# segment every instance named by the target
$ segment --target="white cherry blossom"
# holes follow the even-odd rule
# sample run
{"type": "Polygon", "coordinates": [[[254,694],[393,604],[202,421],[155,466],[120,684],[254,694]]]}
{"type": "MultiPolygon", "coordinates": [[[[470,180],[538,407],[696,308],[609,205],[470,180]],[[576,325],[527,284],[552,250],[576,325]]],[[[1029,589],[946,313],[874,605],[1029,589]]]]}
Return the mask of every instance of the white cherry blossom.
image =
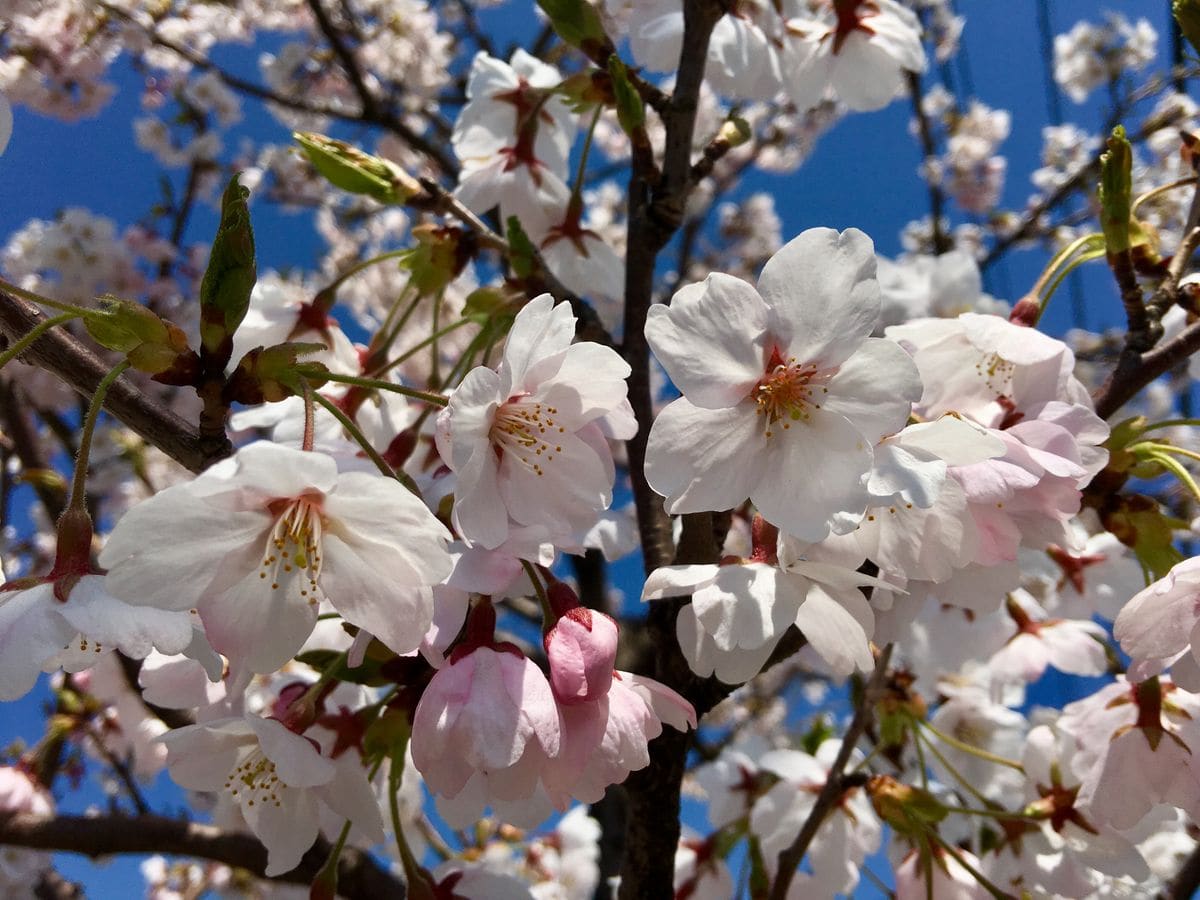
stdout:
{"type": "Polygon", "coordinates": [[[449,533],[418,500],[396,481],[366,472],[339,473],[332,457],[261,442],[249,445],[189,482],[170,487],[127,512],[110,536],[100,558],[109,569],[108,587],[127,602],[170,610],[198,609],[210,642],[241,671],[271,673],[293,656],[313,630],[321,600],[327,597],[346,620],[369,631],[398,653],[417,649],[432,621],[431,586],[442,580],[452,568],[446,545],[449,533]]]}
{"type": "Polygon", "coordinates": [[[670,404],[653,423],[647,451],[646,476],[652,487],[666,498],[669,513],[730,509],[749,498],[767,520],[802,540],[815,541],[856,527],[870,499],[866,481],[872,465],[872,446],[884,436],[901,430],[921,389],[915,368],[894,343],[870,337],[879,313],[879,289],[874,277],[875,259],[870,239],[858,230],[810,229],[787,244],[766,263],[756,290],[738,279],[718,273],[677,293],[670,306],[652,306],[645,331],[655,354],[684,396],[670,404]]]}
{"type": "Polygon", "coordinates": [[[548,293],[528,303],[514,320],[498,370],[480,366],[468,373],[437,420],[437,447],[445,463],[457,476],[453,517],[454,526],[466,541],[492,550],[505,542],[515,527],[539,527],[547,540],[571,543],[594,524],[600,512],[611,504],[614,466],[606,435],[626,439],[636,430],[625,396],[629,366],[611,349],[589,342],[571,344],[576,322],[567,303],[556,305],[548,293]]]}

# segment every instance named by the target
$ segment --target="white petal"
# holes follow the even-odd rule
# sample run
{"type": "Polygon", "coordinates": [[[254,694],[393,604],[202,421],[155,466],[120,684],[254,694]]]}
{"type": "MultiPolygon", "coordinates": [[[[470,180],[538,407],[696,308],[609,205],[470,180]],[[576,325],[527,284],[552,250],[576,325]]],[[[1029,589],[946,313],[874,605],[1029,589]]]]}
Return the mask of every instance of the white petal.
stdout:
{"type": "Polygon", "coordinates": [[[690,285],[676,293],[670,306],[655,305],[649,310],[645,328],[646,336],[655,355],[679,390],[694,406],[717,409],[736,405],[750,393],[764,372],[763,341],[768,309],[756,290],[739,278],[714,272],[702,284],[690,285]]]}
{"type": "Polygon", "coordinates": [[[867,235],[855,228],[840,232],[826,228],[814,228],[801,233],[773,255],[765,265],[758,282],[759,292],[771,308],[770,329],[773,335],[787,350],[784,356],[795,356],[799,361],[819,363],[823,369],[839,365],[851,355],[875,327],[880,307],[880,292],[875,277],[875,258],[873,244],[867,235]]]}
{"type": "Polygon", "coordinates": [[[922,387],[917,368],[912,359],[897,343],[884,339],[868,338],[840,367],[828,384],[828,394],[824,394],[823,408],[843,415],[874,445],[885,435],[896,433],[903,428],[910,414],[912,404],[921,399],[922,387]]]}
{"type": "Polygon", "coordinates": [[[861,605],[844,595],[840,603],[815,584],[797,614],[795,623],[816,651],[826,661],[837,676],[846,678],[856,668],[867,673],[873,669],[874,662],[868,643],[869,634],[862,623],[873,621],[873,614],[866,599],[858,595],[861,605]]]}
{"type": "Polygon", "coordinates": [[[265,756],[273,763],[282,782],[290,787],[307,788],[329,783],[334,778],[335,770],[333,763],[323,757],[306,738],[290,731],[280,721],[256,716],[247,716],[247,723],[256,736],[265,756]]]}
{"type": "Polygon", "coordinates": [[[648,442],[645,474],[652,488],[667,499],[667,510],[674,513],[730,509],[744,501],[760,479],[761,421],[753,404],[743,404],[733,408],[713,410],[699,409],[682,397],[668,405],[654,420],[648,442]]]}

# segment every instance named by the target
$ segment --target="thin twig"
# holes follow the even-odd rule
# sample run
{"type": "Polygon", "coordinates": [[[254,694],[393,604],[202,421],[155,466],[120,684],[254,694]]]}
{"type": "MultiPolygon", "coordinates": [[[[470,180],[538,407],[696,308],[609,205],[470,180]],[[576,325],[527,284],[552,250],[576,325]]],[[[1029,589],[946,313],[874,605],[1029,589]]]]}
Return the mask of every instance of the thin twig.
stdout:
{"type": "Polygon", "coordinates": [[[844,771],[859,739],[873,716],[875,703],[881,693],[894,645],[889,644],[879,653],[874,670],[866,686],[862,699],[853,719],[845,734],[825,784],[822,788],[805,822],[793,843],[779,854],[778,873],[769,895],[769,900],[785,900],[794,875],[818,829],[845,790],[844,771]]]}

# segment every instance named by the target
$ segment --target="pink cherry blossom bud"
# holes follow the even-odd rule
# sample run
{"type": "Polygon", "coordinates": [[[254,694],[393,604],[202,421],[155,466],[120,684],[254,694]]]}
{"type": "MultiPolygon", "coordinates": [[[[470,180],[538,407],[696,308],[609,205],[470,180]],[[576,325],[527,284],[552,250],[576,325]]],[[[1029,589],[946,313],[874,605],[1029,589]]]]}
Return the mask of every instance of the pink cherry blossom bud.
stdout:
{"type": "Polygon", "coordinates": [[[607,694],[612,683],[618,639],[618,624],[607,615],[584,607],[577,606],[563,614],[545,636],[544,641],[550,668],[550,684],[559,703],[572,704],[598,700],[607,694]]]}

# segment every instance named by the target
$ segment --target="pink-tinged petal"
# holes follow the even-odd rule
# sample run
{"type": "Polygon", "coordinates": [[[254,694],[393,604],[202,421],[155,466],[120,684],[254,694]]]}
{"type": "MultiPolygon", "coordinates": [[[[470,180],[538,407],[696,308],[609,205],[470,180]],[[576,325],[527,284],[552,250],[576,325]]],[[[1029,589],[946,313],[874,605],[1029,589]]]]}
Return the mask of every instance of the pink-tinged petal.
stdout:
{"type": "Polygon", "coordinates": [[[686,595],[693,592],[696,588],[711,583],[719,573],[718,565],[698,564],[691,565],[663,567],[655,570],[646,578],[642,595],[643,602],[686,595]]]}
{"type": "Polygon", "coordinates": [[[826,228],[814,228],[801,233],[773,255],[765,265],[758,282],[759,292],[771,308],[769,328],[787,356],[794,356],[800,363],[817,363],[823,369],[841,365],[873,330],[877,322],[880,306],[880,290],[875,278],[875,259],[873,243],[867,235],[855,228],[840,232],[826,228]]]}
{"type": "Polygon", "coordinates": [[[764,332],[767,321],[767,307],[755,289],[740,279],[714,272],[701,284],[690,285],[677,292],[670,306],[651,306],[644,331],[654,353],[676,386],[693,405],[704,408],[719,409],[736,405],[749,394],[763,374],[764,332]]]}
{"type": "Polygon", "coordinates": [[[744,501],[761,478],[762,421],[756,414],[756,405],[744,403],[734,408],[709,410],[698,408],[682,397],[668,405],[654,421],[648,441],[645,475],[652,488],[666,499],[668,512],[676,513],[731,509],[744,501]]]}
{"type": "Polygon", "coordinates": [[[523,525],[544,525],[553,535],[555,528],[583,517],[590,523],[595,513],[611,504],[612,477],[602,458],[583,438],[582,433],[566,432],[547,437],[546,449],[524,448],[515,452],[504,451],[499,470],[499,486],[504,505],[512,519],[523,525]]]}
{"type": "Polygon", "coordinates": [[[303,494],[324,493],[332,489],[337,480],[337,463],[333,458],[324,454],[305,451],[266,441],[259,441],[240,448],[232,458],[236,464],[236,472],[232,484],[223,488],[206,477],[211,470],[201,475],[193,484],[196,491],[204,490],[206,495],[215,498],[231,490],[248,497],[275,499],[280,498],[292,498],[303,494]]]}
{"type": "Polygon", "coordinates": [[[890,52],[876,44],[863,31],[855,31],[847,39],[840,52],[831,61],[830,79],[837,97],[851,109],[857,111],[875,111],[887,106],[895,96],[902,83],[900,63],[890,52]]]}
{"type": "Polygon", "coordinates": [[[955,416],[945,415],[933,421],[913,424],[903,429],[893,440],[910,451],[927,453],[951,466],[969,465],[1004,455],[1007,444],[988,430],[955,416]]]}
{"type": "Polygon", "coordinates": [[[33,687],[46,661],[56,656],[77,636],[77,631],[58,612],[59,602],[53,597],[53,585],[47,584],[24,590],[0,591],[0,700],[14,700],[26,694],[33,687]]]}
{"type": "MultiPolygon", "coordinates": [[[[558,361],[552,382],[538,386],[532,396],[546,406],[556,409],[555,418],[572,430],[576,430],[585,424],[603,416],[626,400],[627,388],[626,379],[630,373],[630,367],[614,350],[596,343],[586,342],[570,346],[558,361]]],[[[541,375],[540,366],[534,366],[531,375],[541,375]]]]}
{"type": "Polygon", "coordinates": [[[821,410],[787,430],[778,427],[772,439],[774,447],[761,461],[761,477],[750,497],[764,518],[785,532],[807,542],[819,542],[831,531],[843,534],[853,529],[863,516],[869,497],[866,482],[872,463],[872,450],[856,428],[842,416],[821,410]]]}
{"type": "Polygon", "coordinates": [[[279,805],[268,802],[241,805],[242,813],[251,829],[268,849],[268,859],[264,873],[269,877],[285,874],[298,866],[304,854],[316,840],[319,832],[319,813],[315,798],[309,790],[282,791],[283,799],[279,805]]]}
{"type": "Polygon", "coordinates": [[[386,838],[378,800],[357,753],[348,752],[332,762],[336,771],[331,781],[317,789],[317,796],[334,812],[353,823],[355,829],[361,831],[371,843],[382,843],[386,838]]]}
{"type": "Polygon", "coordinates": [[[574,337],[576,321],[568,303],[556,304],[551,294],[542,294],[525,305],[515,318],[506,342],[501,367],[501,401],[508,399],[516,391],[527,391],[526,372],[540,361],[566,350],[574,337]]]}
{"type": "Polygon", "coordinates": [[[670,688],[653,679],[631,673],[618,671],[617,673],[629,688],[640,695],[659,719],[679,731],[697,727],[697,717],[694,707],[686,699],[670,688]]]}
{"type": "Polygon", "coordinates": [[[509,538],[509,518],[500,489],[498,461],[490,443],[481,443],[463,467],[458,470],[452,518],[455,528],[462,538],[471,545],[479,545],[487,549],[496,549],[509,538]]]}
{"type": "Polygon", "coordinates": [[[500,395],[500,375],[482,365],[471,370],[449,397],[448,405],[438,416],[437,444],[440,455],[452,470],[458,471],[466,466],[481,444],[486,442],[493,425],[497,407],[502,399],[500,395]]]}
{"type": "Polygon", "coordinates": [[[911,357],[897,344],[886,339],[868,338],[840,367],[828,384],[828,393],[823,396],[822,408],[846,417],[873,445],[886,435],[899,432],[907,422],[913,404],[921,398],[922,387],[917,368],[911,357]]]}
{"type": "Polygon", "coordinates": [[[280,567],[275,576],[280,580],[261,579],[258,571],[252,570],[238,583],[225,590],[205,598],[198,608],[210,643],[214,649],[228,657],[234,666],[258,673],[274,672],[295,655],[312,632],[317,620],[320,594],[312,589],[307,572],[296,567],[288,574],[280,567]],[[305,597],[300,594],[301,590],[309,592],[305,597]]]}
{"type": "Polygon", "coordinates": [[[775,566],[760,564],[722,566],[714,584],[697,590],[693,595],[693,606],[699,622],[711,636],[718,650],[751,649],[759,647],[768,641],[777,641],[793,620],[805,596],[807,585],[804,579],[789,575],[775,566]]]}
{"type": "Polygon", "coordinates": [[[836,599],[819,586],[814,584],[810,589],[806,599],[796,615],[795,623],[817,653],[827,662],[837,677],[848,677],[856,668],[867,673],[873,668],[874,662],[868,643],[870,633],[865,623],[873,623],[873,612],[863,595],[842,594],[836,599]]]}
{"type": "Polygon", "coordinates": [[[614,620],[598,611],[578,607],[563,614],[544,638],[550,673],[550,682],[558,700],[563,703],[574,703],[597,700],[606,694],[611,684],[617,649],[618,629],[614,620]]]}
{"type": "Polygon", "coordinates": [[[1134,659],[1156,659],[1170,657],[1182,651],[1190,643],[1192,633],[1200,623],[1200,556],[1177,564],[1166,576],[1135,595],[1121,611],[1115,620],[1113,632],[1122,649],[1134,659]]]}

